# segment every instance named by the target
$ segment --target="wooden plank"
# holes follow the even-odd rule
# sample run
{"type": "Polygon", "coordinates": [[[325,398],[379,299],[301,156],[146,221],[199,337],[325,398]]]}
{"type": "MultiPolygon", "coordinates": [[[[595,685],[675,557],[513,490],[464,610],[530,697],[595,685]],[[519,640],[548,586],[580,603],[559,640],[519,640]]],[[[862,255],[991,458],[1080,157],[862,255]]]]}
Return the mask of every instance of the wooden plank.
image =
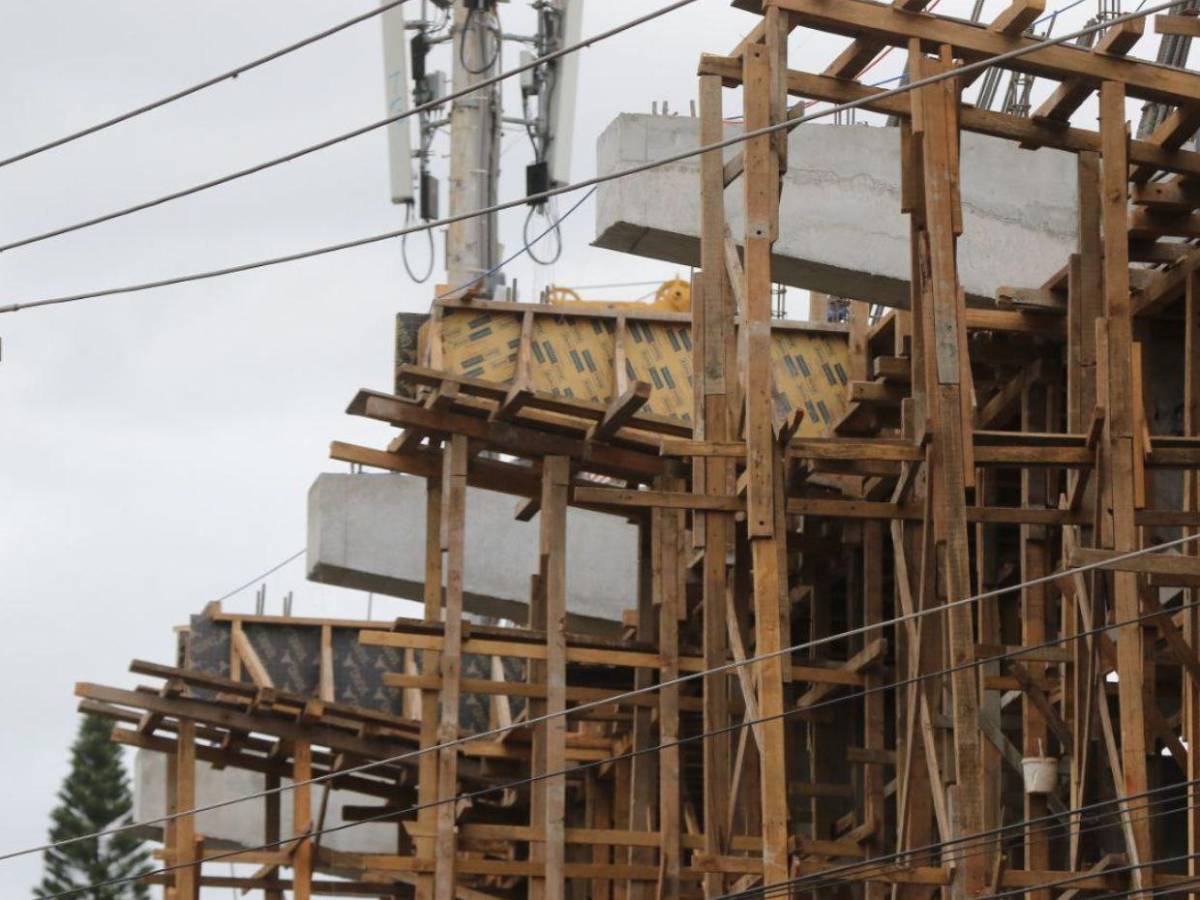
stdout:
{"type": "MultiPolygon", "coordinates": [[[[445,443],[442,488],[441,548],[444,552],[444,631],[440,662],[443,682],[440,700],[441,713],[437,734],[438,742],[444,744],[459,737],[460,684],[462,660],[463,574],[465,566],[466,486],[469,453],[467,436],[453,433],[445,443]]],[[[434,879],[434,900],[454,900],[457,875],[456,803],[446,801],[456,795],[458,783],[457,769],[458,751],[451,747],[438,751],[437,798],[441,803],[436,808],[437,835],[434,843],[437,862],[434,879]]]]}
{"type": "MultiPolygon", "coordinates": [[[[195,816],[182,814],[174,823],[174,844],[169,864],[179,867],[174,870],[175,895],[178,900],[192,900],[198,896],[201,870],[195,854],[196,842],[195,816]]],[[[177,813],[196,809],[196,723],[189,719],[180,719],[178,725],[178,741],[174,761],[174,808],[177,813]]]]}
{"type": "Polygon", "coordinates": [[[682,509],[716,510],[732,512],[742,510],[745,505],[740,497],[729,495],[715,495],[695,494],[679,491],[645,490],[630,490],[614,488],[599,488],[576,486],[571,490],[576,503],[618,507],[682,509]]]}
{"type": "MultiPolygon", "coordinates": [[[[736,269],[741,269],[737,247],[727,238],[722,151],[712,151],[701,156],[701,302],[693,311],[693,371],[700,373],[701,405],[695,434],[709,441],[727,441],[731,436],[734,398],[739,387],[736,330],[731,326],[739,306],[734,290],[741,290],[744,276],[730,269],[729,253],[736,269]]],[[[731,777],[731,735],[722,732],[730,725],[729,683],[725,677],[709,676],[702,681],[703,729],[712,735],[702,743],[704,773],[703,798],[705,829],[702,850],[716,855],[727,850],[733,804],[731,777]]],[[[704,549],[702,576],[702,640],[705,668],[713,668],[728,658],[730,649],[726,631],[727,552],[732,538],[732,521],[725,515],[705,513],[701,526],[704,549]]],[[[717,143],[724,138],[721,78],[701,74],[698,88],[701,144],[717,143]]],[[[734,463],[729,459],[696,459],[703,472],[700,488],[707,494],[723,494],[734,475],[734,463]]],[[[708,895],[724,894],[727,884],[721,873],[709,873],[703,882],[708,895]]]]}
{"type": "MultiPolygon", "coordinates": [[[[677,900],[680,894],[681,860],[681,816],[683,804],[679,739],[679,707],[680,691],[678,685],[667,685],[659,689],[659,735],[662,748],[659,752],[659,827],[661,834],[660,864],[661,874],[658,889],[659,900],[677,900]]],[[[681,548],[683,537],[678,510],[657,510],[651,522],[657,533],[658,565],[654,573],[659,617],[659,651],[663,661],[660,679],[664,682],[674,681],[679,675],[679,641],[680,619],[685,612],[683,596],[681,548]]],[[[679,486],[666,481],[664,486],[679,486]]]]}
{"type": "MultiPolygon", "coordinates": [[[[546,457],[543,466],[543,489],[539,528],[541,581],[544,593],[547,641],[546,678],[546,715],[556,716],[545,723],[545,746],[544,769],[533,774],[563,771],[566,767],[566,717],[566,680],[567,644],[565,628],[566,614],[566,559],[567,495],[570,479],[570,462],[565,456],[546,457]]],[[[566,776],[548,778],[544,784],[544,804],[545,864],[544,897],[548,900],[563,900],[566,889],[564,872],[565,862],[566,776]]]]}
{"type": "MultiPolygon", "coordinates": [[[[790,12],[793,25],[839,34],[875,37],[893,46],[905,46],[909,40],[917,39],[926,45],[950,45],[955,57],[974,61],[1036,44],[1036,38],[1006,36],[962,22],[941,17],[909,15],[888,6],[866,0],[848,0],[834,4],[819,0],[777,0],[779,7],[790,12]]],[[[1108,57],[1074,45],[1066,44],[1037,49],[1003,64],[1007,68],[1058,81],[1079,77],[1123,83],[1130,96],[1176,105],[1188,105],[1200,98],[1200,82],[1194,74],[1152,63],[1108,57]]]]}
{"type": "Polygon", "coordinates": [[[1008,36],[1017,36],[1026,31],[1042,14],[1045,10],[1045,0],[1012,0],[1009,4],[988,26],[989,30],[1008,36]]]}
{"type": "MultiPolygon", "coordinates": [[[[929,302],[926,351],[934,364],[926,366],[925,385],[934,420],[932,470],[929,476],[933,501],[933,535],[940,552],[937,568],[942,569],[946,601],[971,595],[965,488],[973,480],[973,464],[969,453],[973,421],[964,419],[964,399],[972,390],[965,365],[965,326],[960,315],[966,307],[958,284],[956,255],[957,129],[958,88],[950,81],[921,89],[917,122],[922,138],[924,205],[923,231],[929,302]]],[[[951,826],[954,837],[983,831],[981,750],[979,735],[979,700],[976,674],[962,668],[950,676],[954,751],[957,789],[951,826]]],[[[945,622],[951,665],[972,659],[974,644],[971,610],[956,605],[948,610],[945,622]]],[[[964,861],[961,878],[968,897],[982,891],[986,884],[988,860],[982,853],[964,861]]],[[[921,76],[940,70],[922,56],[921,76]]]]}
{"type": "MultiPolygon", "coordinates": [[[[1132,314],[1128,274],[1128,167],[1127,150],[1128,130],[1125,115],[1125,88],[1118,82],[1106,81],[1101,88],[1100,118],[1103,144],[1101,209],[1104,244],[1104,293],[1109,348],[1104,457],[1108,460],[1113,522],[1113,549],[1126,552],[1136,548],[1138,540],[1134,514],[1132,440],[1134,405],[1127,374],[1132,366],[1132,314]]],[[[1144,695],[1144,657],[1141,626],[1137,624],[1119,628],[1116,639],[1118,651],[1121,746],[1125,794],[1140,794],[1148,788],[1144,695]]],[[[1132,621],[1140,614],[1136,574],[1118,571],[1113,577],[1115,619],[1132,621]]],[[[1153,859],[1150,824],[1144,818],[1130,824],[1140,859],[1153,859]]],[[[1148,885],[1150,873],[1144,872],[1141,880],[1148,885]]]]}
{"type": "Polygon", "coordinates": [[[1154,24],[1156,33],[1166,35],[1174,34],[1189,37],[1200,37],[1200,19],[1196,15],[1176,14],[1159,14],[1154,17],[1154,24]]]}
{"type": "Polygon", "coordinates": [[[303,740],[296,742],[293,748],[293,833],[298,839],[292,850],[291,866],[293,871],[293,900],[310,900],[312,893],[312,880],[314,864],[313,839],[309,836],[313,828],[311,793],[311,785],[307,784],[313,777],[311,743],[303,740]]]}
{"type": "MultiPolygon", "coordinates": [[[[962,110],[961,125],[964,130],[1016,141],[1028,146],[1044,146],[1075,152],[1100,152],[1100,137],[1097,132],[1003,113],[967,107],[962,110]]],[[[862,108],[907,120],[911,114],[909,101],[904,95],[881,97],[887,90],[840,79],[793,70],[788,72],[788,89],[792,94],[833,103],[866,101],[862,108]]],[[[1130,142],[1130,158],[1133,163],[1153,171],[1162,170],[1187,174],[1200,174],[1200,154],[1176,149],[1189,135],[1181,136],[1172,147],[1164,144],[1157,135],[1150,140],[1135,140],[1130,142]]],[[[704,55],[700,71],[720,76],[727,81],[733,76],[740,79],[740,65],[728,58],[704,55]]],[[[1194,133],[1197,126],[1193,125],[1190,133],[1194,133]]]]}
{"type": "MultiPolygon", "coordinates": [[[[778,482],[779,455],[772,428],[772,387],[769,350],[771,307],[771,248],[778,231],[779,168],[769,135],[752,139],[745,145],[744,207],[746,211],[746,231],[744,240],[746,361],[746,418],[748,490],[747,530],[751,547],[757,654],[773,654],[785,645],[781,629],[781,605],[786,602],[786,572],[780,572],[778,521],[782,516],[782,487],[778,482]]],[[[759,714],[772,720],[761,724],[760,771],[763,850],[761,861],[762,884],[767,887],[784,883],[789,878],[787,794],[778,787],[787,782],[787,773],[783,711],[783,660],[777,655],[757,664],[759,714]]],[[[746,130],[760,129],[772,124],[771,91],[773,67],[787,62],[768,55],[763,47],[748,47],[743,57],[744,115],[746,130]]],[[[766,10],[767,43],[786,48],[781,39],[771,40],[770,31],[782,29],[783,10],[774,6],[766,10]]]]}
{"type": "Polygon", "coordinates": [[[321,626],[320,643],[319,682],[318,696],[322,701],[332,703],[336,700],[334,666],[332,646],[332,627],[328,625],[321,626]]]}
{"type": "Polygon", "coordinates": [[[257,688],[273,688],[274,684],[264,664],[240,626],[231,629],[231,641],[233,648],[237,653],[247,673],[257,688]]]}
{"type": "Polygon", "coordinates": [[[1168,553],[1151,553],[1126,559],[1115,559],[1120,555],[1117,551],[1079,547],[1072,549],[1068,561],[1069,566],[1093,565],[1102,569],[1120,572],[1155,574],[1167,576],[1178,575],[1189,577],[1200,576],[1200,560],[1192,557],[1168,553]]]}
{"type": "MultiPolygon", "coordinates": [[[[441,550],[442,494],[441,481],[439,477],[426,479],[424,582],[423,586],[424,620],[430,623],[440,623],[443,603],[443,558],[441,550]]],[[[418,855],[433,856],[436,847],[433,833],[436,829],[438,780],[438,755],[433,752],[425,752],[418,759],[418,822],[427,826],[431,835],[416,839],[415,848],[418,855]]],[[[440,675],[440,654],[429,650],[421,651],[421,671],[427,675],[436,677],[436,687],[421,691],[419,746],[427,751],[438,743],[440,675]]],[[[417,877],[416,892],[418,900],[431,900],[434,892],[434,880],[429,874],[417,877]]],[[[415,650],[405,650],[406,661],[415,656],[415,650]]]]}
{"type": "Polygon", "coordinates": [[[587,439],[605,441],[614,437],[619,430],[629,424],[633,417],[650,398],[652,386],[645,382],[637,381],[620,394],[615,396],[605,413],[604,418],[589,431],[587,439]]]}
{"type": "Polygon", "coordinates": [[[629,449],[571,438],[510,423],[496,422],[456,413],[435,413],[391,395],[362,391],[351,406],[349,412],[407,427],[418,427],[441,434],[456,434],[486,443],[494,449],[521,456],[553,454],[569,456],[590,468],[622,474],[652,477],[662,472],[662,463],[657,458],[629,449]]]}
{"type": "MultiPolygon", "coordinates": [[[[1079,78],[1064,80],[1033,113],[1033,118],[1067,123],[1071,116],[1095,91],[1095,81],[1079,78]]],[[[1106,54],[1112,56],[1125,56],[1144,34],[1145,20],[1139,18],[1126,21],[1103,32],[1096,41],[1092,49],[1093,54],[1106,54]]]]}

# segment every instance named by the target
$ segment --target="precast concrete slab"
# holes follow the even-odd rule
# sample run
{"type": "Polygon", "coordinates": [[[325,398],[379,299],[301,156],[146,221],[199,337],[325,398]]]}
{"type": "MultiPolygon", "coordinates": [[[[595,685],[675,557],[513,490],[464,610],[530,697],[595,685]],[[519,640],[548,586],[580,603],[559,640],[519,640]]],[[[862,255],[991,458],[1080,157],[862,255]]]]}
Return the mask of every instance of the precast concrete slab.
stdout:
{"type": "MultiPolygon", "coordinates": [[[[309,580],[359,589],[421,602],[423,598],[425,551],[425,480],[401,474],[320,474],[309,490],[307,568],[309,580]]],[[[464,606],[468,612],[525,624],[532,577],[538,570],[539,522],[518,522],[514,517],[518,500],[508,495],[472,488],[467,491],[464,586],[464,606]]],[[[619,517],[572,508],[568,510],[566,540],[568,628],[577,631],[611,633],[620,623],[623,610],[636,607],[637,529],[619,517]]]]}
{"type": "MultiPolygon", "coordinates": [[[[774,247],[773,280],[784,284],[905,309],[909,303],[910,249],[908,217],[900,212],[900,132],[899,128],[813,124],[800,126],[789,135],[789,156],[781,200],[780,235],[774,247]]],[[[959,243],[960,278],[971,304],[993,306],[996,289],[1002,285],[1037,286],[1059,270],[1076,247],[1076,164],[1074,155],[1052,149],[1022,150],[1013,142],[965,132],[962,137],[961,185],[964,231],[959,243]]],[[[599,185],[595,245],[691,267],[699,267],[699,156],[599,185]]],[[[598,141],[598,171],[603,175],[698,147],[698,119],[622,113],[606,129],[598,141]]],[[[740,179],[726,190],[725,206],[731,233],[739,240],[745,227],[740,179]]],[[[731,160],[741,147],[736,144],[723,152],[731,160]]]]}
{"type": "MultiPolygon", "coordinates": [[[[255,847],[266,842],[265,799],[259,798],[231,804],[196,814],[195,829],[213,847],[255,847]]],[[[167,754],[142,749],[136,752],[133,769],[134,822],[152,821],[166,815],[167,754]]],[[[262,792],[265,786],[265,775],[236,768],[216,769],[207,762],[196,761],[196,806],[203,807],[262,792]]],[[[329,831],[321,836],[322,846],[346,852],[377,853],[395,853],[398,829],[395,824],[362,823],[337,831],[329,831]]],[[[384,803],[380,798],[345,790],[329,791],[325,822],[329,829],[346,823],[341,812],[348,806],[382,807],[384,803]]],[[[285,790],[280,797],[281,836],[292,835],[292,792],[285,790]]],[[[315,786],[317,806],[325,787],[315,786]]],[[[282,778],[281,782],[285,789],[291,780],[282,778]]]]}

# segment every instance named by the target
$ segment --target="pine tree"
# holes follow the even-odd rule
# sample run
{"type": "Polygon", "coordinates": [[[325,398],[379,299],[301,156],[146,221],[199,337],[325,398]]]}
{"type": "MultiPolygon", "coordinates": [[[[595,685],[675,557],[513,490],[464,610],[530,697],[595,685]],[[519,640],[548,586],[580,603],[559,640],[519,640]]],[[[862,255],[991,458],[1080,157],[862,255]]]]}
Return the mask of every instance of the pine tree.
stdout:
{"type": "MultiPolygon", "coordinates": [[[[51,814],[50,842],[56,842],[120,825],[130,821],[132,798],[119,746],[110,741],[111,725],[104,718],[84,716],[71,751],[71,769],[58,794],[59,804],[51,814]]],[[[44,853],[44,876],[34,896],[44,897],[102,882],[130,877],[146,870],[147,854],[141,848],[141,841],[129,831],[110,836],[86,840],[48,850],[44,853]]],[[[150,895],[146,885],[133,882],[107,886],[75,895],[82,900],[143,900],[150,895]]]]}

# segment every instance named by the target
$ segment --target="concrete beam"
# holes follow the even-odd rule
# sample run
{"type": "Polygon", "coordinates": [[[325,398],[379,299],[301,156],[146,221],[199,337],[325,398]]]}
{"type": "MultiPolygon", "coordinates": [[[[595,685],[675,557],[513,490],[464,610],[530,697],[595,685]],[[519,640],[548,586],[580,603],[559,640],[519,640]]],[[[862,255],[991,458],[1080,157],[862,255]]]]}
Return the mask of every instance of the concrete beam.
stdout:
{"type": "MultiPolygon", "coordinates": [[[[321,474],[309,489],[307,567],[309,580],[364,590],[421,602],[423,598],[425,520],[425,481],[402,474],[321,474]]],[[[467,493],[466,568],[464,574],[464,606],[468,612],[525,623],[531,576],[538,572],[538,524],[514,520],[517,503],[511,496],[470,488],[467,493]]],[[[567,584],[568,626],[572,631],[613,632],[625,608],[636,608],[637,529],[616,517],[570,508],[567,519],[567,584]]]]}
{"type": "MultiPolygon", "coordinates": [[[[908,305],[910,259],[908,220],[900,211],[900,132],[897,128],[811,124],[798,127],[789,137],[789,163],[781,199],[780,237],[773,250],[773,279],[788,285],[902,308],[908,305]]],[[[992,307],[996,289],[1003,285],[1039,285],[1061,268],[1075,248],[1076,182],[1074,154],[1048,149],[1024,151],[1011,142],[975,134],[962,135],[962,190],[964,233],[959,243],[960,276],[972,304],[992,307]]],[[[699,266],[699,159],[693,158],[599,186],[595,245],[688,266],[699,266]]],[[[598,168],[601,175],[698,146],[698,123],[694,118],[621,114],[607,128],[598,142],[598,168]]],[[[740,238],[744,225],[740,182],[726,191],[726,207],[733,236],[740,238]]],[[[727,159],[736,154],[737,146],[726,149],[727,159]]]]}

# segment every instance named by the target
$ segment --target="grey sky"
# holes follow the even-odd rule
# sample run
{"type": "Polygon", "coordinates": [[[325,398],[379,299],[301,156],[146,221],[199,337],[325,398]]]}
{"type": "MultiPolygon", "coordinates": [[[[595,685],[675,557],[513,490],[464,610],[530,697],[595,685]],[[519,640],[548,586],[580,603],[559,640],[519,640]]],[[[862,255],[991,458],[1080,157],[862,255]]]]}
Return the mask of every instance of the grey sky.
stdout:
{"type": "MultiPolygon", "coordinates": [[[[333,438],[382,446],[389,430],[342,414],[357,387],[389,387],[393,314],[427,308],[433,285],[412,286],[393,242],[295,264],[146,294],[1,316],[0,409],[5,427],[0,445],[0,673],[9,725],[0,753],[5,815],[0,821],[0,852],[41,842],[76,724],[73,682],[136,683],[124,670],[132,657],[170,661],[174,627],[215,597],[303,546],[306,489],[318,471],[344,469],[326,459],[333,438]]],[[[378,21],[371,21],[272,65],[105,133],[0,171],[0,239],[20,237],[233,170],[376,119],[385,111],[378,21]]],[[[350,3],[310,0],[37,3],[7,0],[0,4],[0,154],[7,155],[218,72],[368,8],[371,0],[350,3]]],[[[388,200],[383,131],[262,175],[115,223],[0,256],[0,303],[216,267],[396,228],[401,214],[388,200]]],[[[593,173],[595,139],[617,112],[647,111],[655,99],[686,113],[700,51],[727,52],[755,19],[716,0],[700,3],[583,54],[573,177],[593,173]]],[[[589,201],[565,226],[566,252],[550,273],[522,261],[508,269],[526,296],[551,280],[579,284],[672,277],[673,267],[590,248],[593,207],[589,201]]],[[[270,608],[277,611],[282,591],[295,590],[297,614],[363,615],[366,596],[304,583],[298,562],[270,580],[270,608]]],[[[588,0],[584,34],[601,31],[657,5],[646,0],[588,0]]],[[[528,141],[515,131],[504,138],[503,200],[521,195],[528,141]]],[[[40,858],[4,862],[2,896],[21,897],[40,875],[40,858]]],[[[837,49],[832,40],[798,33],[792,47],[807,69],[821,66],[837,49]]],[[[523,4],[502,7],[506,29],[526,30],[532,18],[523,4]]],[[[502,237],[510,250],[519,242],[523,209],[502,218],[502,237]]],[[[966,16],[971,0],[943,0],[938,10],[966,16]]],[[[880,79],[896,73],[903,57],[898,52],[876,70],[880,79]]],[[[1065,20],[1075,26],[1093,11],[1090,0],[1065,20]]],[[[376,616],[395,615],[399,604],[376,603],[376,616]]],[[[225,606],[250,609],[252,591],[225,606]]]]}

